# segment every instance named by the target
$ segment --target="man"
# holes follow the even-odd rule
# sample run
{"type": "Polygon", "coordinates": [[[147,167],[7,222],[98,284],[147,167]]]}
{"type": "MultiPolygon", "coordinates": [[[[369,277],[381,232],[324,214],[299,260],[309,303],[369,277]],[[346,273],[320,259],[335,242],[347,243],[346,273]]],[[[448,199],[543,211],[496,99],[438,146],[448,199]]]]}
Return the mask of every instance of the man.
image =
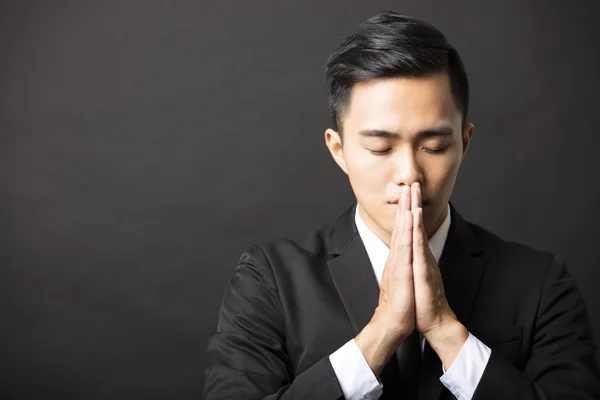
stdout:
{"type": "Polygon", "coordinates": [[[330,88],[330,106],[335,126],[325,132],[325,142],[338,166],[347,174],[357,202],[335,222],[319,229],[300,242],[285,240],[250,247],[243,254],[224,295],[216,333],[209,342],[204,397],[208,399],[526,399],[600,399],[600,380],[595,358],[596,352],[585,304],[563,261],[553,255],[503,240],[483,228],[464,220],[449,201],[460,165],[465,158],[475,127],[467,121],[469,94],[467,76],[459,56],[440,31],[424,22],[391,12],[382,12],[364,21],[328,60],[326,72],[330,88]]]}

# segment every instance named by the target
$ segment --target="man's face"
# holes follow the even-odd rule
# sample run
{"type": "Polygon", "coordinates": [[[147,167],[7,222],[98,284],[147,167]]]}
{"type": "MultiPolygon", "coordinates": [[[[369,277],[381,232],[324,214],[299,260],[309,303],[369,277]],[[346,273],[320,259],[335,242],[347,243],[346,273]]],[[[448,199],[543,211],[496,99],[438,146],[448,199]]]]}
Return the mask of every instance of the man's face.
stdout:
{"type": "Polygon", "coordinates": [[[461,114],[454,102],[447,74],[438,74],[430,77],[416,78],[384,78],[358,83],[353,86],[350,102],[342,123],[344,143],[342,147],[338,133],[330,129],[325,132],[326,143],[335,160],[347,175],[360,207],[361,217],[372,231],[389,246],[395,219],[396,207],[402,186],[420,182],[422,191],[424,224],[428,236],[432,235],[446,216],[447,204],[452,192],[460,165],[466,154],[466,150],[473,131],[473,125],[468,123],[463,132],[461,128],[461,114]]]}

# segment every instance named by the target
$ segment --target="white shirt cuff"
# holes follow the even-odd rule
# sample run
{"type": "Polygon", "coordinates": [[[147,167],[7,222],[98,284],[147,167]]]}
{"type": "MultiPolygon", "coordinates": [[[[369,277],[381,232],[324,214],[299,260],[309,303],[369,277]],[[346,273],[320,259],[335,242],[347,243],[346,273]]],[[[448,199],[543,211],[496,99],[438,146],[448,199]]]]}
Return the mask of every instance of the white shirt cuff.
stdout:
{"type": "Polygon", "coordinates": [[[379,399],[383,392],[383,387],[379,380],[373,373],[367,362],[355,341],[352,339],[328,357],[330,361],[346,400],[374,400],[379,399]]]}
{"type": "Polygon", "coordinates": [[[491,349],[480,341],[470,333],[468,337],[456,358],[447,371],[442,367],[444,373],[440,378],[441,383],[459,400],[471,400],[489,360],[491,353],[491,349]]]}

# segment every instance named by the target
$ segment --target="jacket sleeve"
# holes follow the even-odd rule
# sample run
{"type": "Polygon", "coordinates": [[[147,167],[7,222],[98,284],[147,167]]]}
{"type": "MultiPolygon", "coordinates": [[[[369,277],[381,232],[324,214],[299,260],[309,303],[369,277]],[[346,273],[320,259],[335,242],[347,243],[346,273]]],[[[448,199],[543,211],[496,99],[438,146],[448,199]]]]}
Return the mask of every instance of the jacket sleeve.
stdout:
{"type": "Polygon", "coordinates": [[[583,298],[574,280],[567,270],[564,261],[555,257],[548,270],[537,314],[531,354],[522,372],[502,357],[493,351],[472,399],[561,399],[584,400],[600,399],[600,375],[596,359],[597,348],[594,344],[590,321],[583,298]]]}
{"type": "Polygon", "coordinates": [[[295,376],[285,346],[285,320],[274,276],[263,251],[259,246],[252,246],[243,253],[224,294],[219,314],[216,333],[210,338],[208,346],[203,399],[208,400],[226,399],[230,400],[261,399],[270,400],[279,399],[286,400],[297,399],[332,400],[344,398],[328,355],[307,370],[295,376]]]}

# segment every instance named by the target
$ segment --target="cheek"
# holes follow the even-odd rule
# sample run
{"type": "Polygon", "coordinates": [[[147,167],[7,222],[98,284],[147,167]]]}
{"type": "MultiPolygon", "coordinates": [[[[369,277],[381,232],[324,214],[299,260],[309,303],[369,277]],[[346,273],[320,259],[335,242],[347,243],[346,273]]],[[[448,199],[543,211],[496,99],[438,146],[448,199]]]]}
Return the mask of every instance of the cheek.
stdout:
{"type": "Polygon", "coordinates": [[[440,191],[449,186],[452,186],[456,178],[460,164],[460,158],[453,154],[449,154],[445,157],[439,157],[427,160],[425,171],[425,179],[430,187],[436,191],[440,191]]]}
{"type": "Polygon", "coordinates": [[[350,181],[355,190],[365,197],[376,196],[384,188],[386,180],[386,172],[385,163],[383,163],[374,156],[364,152],[358,151],[347,153],[345,158],[348,175],[350,181]]]}

